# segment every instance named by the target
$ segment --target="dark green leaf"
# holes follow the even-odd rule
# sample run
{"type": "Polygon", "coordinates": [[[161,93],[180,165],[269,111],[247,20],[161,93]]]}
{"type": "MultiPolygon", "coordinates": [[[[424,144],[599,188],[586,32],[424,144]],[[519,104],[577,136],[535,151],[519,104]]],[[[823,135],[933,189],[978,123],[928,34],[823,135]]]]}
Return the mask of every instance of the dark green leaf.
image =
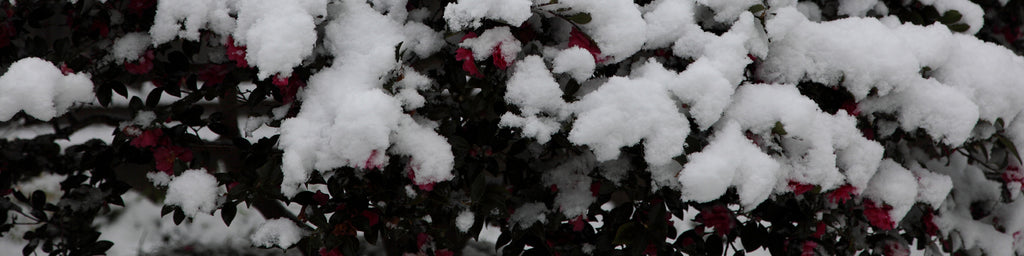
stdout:
{"type": "Polygon", "coordinates": [[[27,256],[34,253],[39,244],[39,240],[37,239],[31,239],[28,244],[26,244],[22,251],[23,255],[23,256],[27,256]]]}
{"type": "Polygon", "coordinates": [[[181,208],[175,208],[174,213],[173,219],[175,224],[178,225],[185,219],[185,215],[181,208]]]}
{"type": "Polygon", "coordinates": [[[148,95],[146,101],[146,106],[149,108],[154,108],[158,106],[161,97],[164,91],[160,88],[154,88],[148,95]]]}
{"type": "Polygon", "coordinates": [[[102,241],[98,241],[92,245],[91,250],[90,249],[92,255],[102,255],[114,245],[113,242],[108,241],[104,240],[100,240],[102,241]]]}
{"type": "Polygon", "coordinates": [[[970,26],[966,24],[960,23],[956,24],[950,24],[946,26],[952,31],[959,32],[964,32],[970,29],[970,26]]]}
{"type": "Polygon", "coordinates": [[[949,10],[944,13],[939,19],[939,21],[943,24],[952,24],[957,22],[961,20],[962,16],[958,11],[954,10],[949,10]]]}
{"type": "Polygon", "coordinates": [[[45,193],[41,190],[37,190],[32,193],[31,198],[31,204],[33,208],[35,208],[42,209],[46,202],[46,197],[45,193]]]}
{"type": "Polygon", "coordinates": [[[141,98],[137,96],[133,96],[129,102],[129,109],[134,113],[135,113],[141,110],[145,107],[145,105],[141,98]]]}
{"type": "Polygon", "coordinates": [[[512,238],[511,231],[506,231],[508,232],[501,232],[501,233],[497,239],[495,245],[496,248],[499,248],[511,242],[512,238]]]}
{"type": "Polygon", "coordinates": [[[106,84],[104,84],[97,87],[95,92],[97,99],[102,106],[105,107],[109,106],[111,100],[112,94],[112,88],[106,84]]]}
{"type": "Polygon", "coordinates": [[[748,11],[752,13],[757,13],[762,11],[766,9],[766,7],[765,6],[761,4],[756,4],[758,5],[754,5],[748,8],[748,11]]]}
{"type": "Polygon", "coordinates": [[[786,135],[788,134],[784,127],[784,125],[780,122],[777,121],[772,129],[772,133],[774,134],[781,135],[786,135]]]}
{"type": "Polygon", "coordinates": [[[164,216],[174,211],[175,209],[175,207],[171,205],[164,205],[161,210],[161,216],[164,216]]]}
{"type": "Polygon", "coordinates": [[[237,204],[235,203],[231,203],[229,202],[222,207],[221,211],[221,215],[222,219],[226,225],[230,226],[231,223],[235,216],[237,212],[237,204]]]}
{"type": "Polygon", "coordinates": [[[566,19],[573,22],[577,24],[586,24],[592,21],[592,16],[588,13],[582,12],[566,17],[566,19]]]}

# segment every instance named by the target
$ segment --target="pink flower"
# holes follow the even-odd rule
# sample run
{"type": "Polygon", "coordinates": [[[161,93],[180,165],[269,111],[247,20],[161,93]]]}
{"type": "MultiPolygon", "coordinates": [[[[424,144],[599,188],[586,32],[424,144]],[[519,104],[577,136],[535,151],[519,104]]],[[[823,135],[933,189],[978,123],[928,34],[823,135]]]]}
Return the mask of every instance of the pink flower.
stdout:
{"type": "Polygon", "coordinates": [[[712,207],[703,209],[699,215],[700,222],[709,227],[713,227],[717,235],[723,235],[728,234],[735,225],[732,216],[732,212],[727,208],[721,205],[716,205],[712,207]]]}
{"type": "Polygon", "coordinates": [[[236,62],[236,66],[239,67],[244,68],[249,66],[246,60],[246,46],[237,46],[234,41],[232,36],[231,38],[229,35],[228,39],[226,52],[228,56],[228,59],[236,62]]]}
{"type": "Polygon", "coordinates": [[[788,184],[788,187],[793,190],[794,194],[796,195],[800,195],[814,189],[814,185],[806,184],[791,180],[788,184]]]}
{"type": "Polygon", "coordinates": [[[856,194],[856,187],[849,184],[846,184],[834,190],[828,194],[828,198],[829,202],[834,203],[844,203],[848,200],[852,198],[852,196],[856,194]]]}
{"type": "Polygon", "coordinates": [[[604,59],[600,57],[601,53],[600,49],[583,33],[574,26],[570,32],[570,36],[569,40],[568,47],[579,47],[588,50],[592,55],[596,62],[600,63],[604,61],[604,59]]]}
{"type": "Polygon", "coordinates": [[[148,50],[135,62],[125,62],[124,64],[127,71],[132,74],[140,75],[145,74],[151,71],[154,65],[152,61],[155,58],[153,50],[148,50]]]}
{"type": "Polygon", "coordinates": [[[889,230],[895,228],[896,223],[893,221],[889,215],[889,211],[892,210],[892,206],[886,205],[883,203],[881,206],[877,205],[871,200],[868,199],[864,201],[864,213],[870,224],[882,230],[889,230]]]}

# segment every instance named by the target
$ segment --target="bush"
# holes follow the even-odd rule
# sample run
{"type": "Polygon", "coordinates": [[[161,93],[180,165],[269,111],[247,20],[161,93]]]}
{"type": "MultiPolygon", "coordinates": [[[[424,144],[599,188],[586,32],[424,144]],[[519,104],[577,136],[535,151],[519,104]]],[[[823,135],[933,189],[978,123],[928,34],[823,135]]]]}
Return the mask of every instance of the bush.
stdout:
{"type": "Polygon", "coordinates": [[[162,214],[181,224],[199,215],[217,214],[229,225],[240,207],[256,208],[268,221],[249,235],[253,246],[293,248],[307,255],[356,255],[375,245],[390,254],[459,255],[488,225],[501,230],[494,246],[505,255],[739,255],[761,249],[775,255],[908,255],[912,249],[966,255],[1023,255],[1020,196],[1024,179],[1017,145],[1024,143],[1024,59],[1020,58],[1022,1],[998,1],[669,1],[383,1],[272,0],[232,1],[3,1],[0,22],[0,123],[7,131],[30,131],[0,140],[0,211],[7,212],[0,232],[30,224],[23,253],[42,252],[59,255],[102,255],[115,244],[100,239],[97,219],[117,212],[126,193],[140,193],[163,204],[162,214]],[[20,184],[44,174],[61,174],[60,198],[48,200],[47,190],[27,191],[20,184]],[[112,138],[96,138],[96,127],[112,133],[112,138]],[[296,213],[283,204],[302,205],[296,213]]]}

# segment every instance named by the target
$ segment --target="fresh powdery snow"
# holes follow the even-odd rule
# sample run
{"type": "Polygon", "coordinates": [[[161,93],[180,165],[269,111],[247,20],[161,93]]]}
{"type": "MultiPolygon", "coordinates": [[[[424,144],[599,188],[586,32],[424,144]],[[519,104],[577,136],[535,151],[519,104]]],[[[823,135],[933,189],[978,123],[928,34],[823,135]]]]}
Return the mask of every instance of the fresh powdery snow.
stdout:
{"type": "Polygon", "coordinates": [[[211,213],[217,208],[217,199],[221,192],[218,186],[216,178],[203,169],[188,170],[172,179],[167,185],[167,194],[164,203],[168,205],[175,205],[181,208],[186,216],[194,216],[199,213],[211,213]]]}
{"type": "Polygon", "coordinates": [[[278,218],[268,220],[263,224],[259,226],[256,230],[250,237],[253,245],[260,247],[272,247],[276,246],[282,248],[287,248],[301,240],[306,231],[299,227],[293,222],[286,218],[278,218]]]}
{"type": "Polygon", "coordinates": [[[17,113],[22,111],[31,116],[41,120],[49,120],[66,113],[68,109],[76,104],[93,102],[95,98],[93,91],[93,84],[87,73],[70,73],[64,74],[61,69],[49,62],[39,58],[31,57],[15,61],[0,78],[0,117],[0,121],[6,121],[10,119],[17,113]]]}

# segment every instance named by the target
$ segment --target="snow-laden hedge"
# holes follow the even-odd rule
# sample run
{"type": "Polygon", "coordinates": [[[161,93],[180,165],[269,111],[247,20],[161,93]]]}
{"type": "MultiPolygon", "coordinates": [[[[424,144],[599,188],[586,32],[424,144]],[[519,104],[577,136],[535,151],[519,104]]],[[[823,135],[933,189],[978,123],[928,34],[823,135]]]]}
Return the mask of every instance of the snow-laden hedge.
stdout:
{"type": "Polygon", "coordinates": [[[1021,158],[1015,145],[1024,145],[1024,58],[1018,55],[1022,1],[899,0],[653,0],[463,0],[447,2],[404,0],[146,0],[112,1],[81,0],[68,2],[4,1],[0,25],[0,123],[9,130],[52,130],[0,141],[0,179],[7,192],[0,204],[8,217],[1,230],[28,222],[39,227],[21,236],[29,243],[24,250],[77,254],[103,253],[112,245],[99,239],[92,219],[108,214],[130,188],[165,202],[164,213],[181,222],[201,214],[219,214],[230,224],[238,207],[257,207],[269,221],[251,234],[252,246],[295,248],[307,254],[358,255],[361,242],[382,243],[389,254],[453,255],[489,225],[502,231],[495,245],[508,255],[525,254],[712,254],[764,250],[777,254],[829,255],[862,253],[906,255],[911,249],[993,255],[1024,254],[1021,158]],[[44,191],[22,191],[17,184],[42,173],[66,175],[61,199],[48,201],[44,191]],[[79,130],[100,125],[113,131],[113,139],[84,141],[79,130]],[[279,202],[302,205],[299,213],[286,211],[279,202]]]}

